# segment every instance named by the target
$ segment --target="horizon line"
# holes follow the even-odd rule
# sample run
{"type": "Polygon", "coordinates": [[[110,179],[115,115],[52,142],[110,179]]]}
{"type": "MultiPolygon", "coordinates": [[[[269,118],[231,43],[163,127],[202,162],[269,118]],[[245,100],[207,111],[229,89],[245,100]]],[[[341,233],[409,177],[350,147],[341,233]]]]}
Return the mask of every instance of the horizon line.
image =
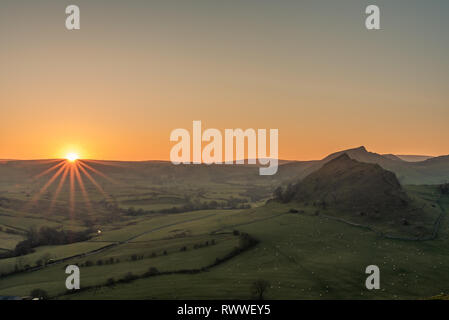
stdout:
{"type": "MultiPolygon", "coordinates": [[[[120,162],[132,162],[136,163],[141,162],[166,162],[171,163],[171,160],[152,159],[138,160],[101,159],[91,158],[81,158],[76,160],[87,161],[97,161],[120,162]]],[[[0,162],[11,161],[47,161],[68,160],[65,158],[44,158],[16,159],[4,159],[0,158],[0,162]]],[[[288,159],[276,158],[280,162],[307,162],[320,161],[333,154],[350,150],[352,150],[348,149],[331,153],[324,157],[320,159],[303,160],[299,159],[288,159]]],[[[435,155],[408,154],[396,154],[390,153],[388,154],[378,154],[382,156],[387,155],[394,155],[399,157],[404,156],[421,157],[438,158],[436,157],[448,156],[449,154],[435,155]]],[[[250,160],[255,160],[252,158],[245,158],[243,159],[234,159],[233,162],[237,161],[242,160],[246,162],[250,160]]],[[[256,161],[260,159],[275,159],[273,158],[255,158],[256,161]]],[[[224,160],[221,164],[225,164],[224,160]]],[[[200,164],[204,164],[202,161],[200,164]]]]}

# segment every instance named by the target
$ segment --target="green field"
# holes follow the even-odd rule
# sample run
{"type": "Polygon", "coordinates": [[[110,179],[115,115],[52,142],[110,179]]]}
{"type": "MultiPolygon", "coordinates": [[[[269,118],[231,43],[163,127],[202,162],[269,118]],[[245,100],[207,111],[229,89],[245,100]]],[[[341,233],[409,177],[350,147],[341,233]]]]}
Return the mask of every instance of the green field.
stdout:
{"type": "MultiPolygon", "coordinates": [[[[151,299],[175,298],[198,299],[251,299],[251,284],[258,279],[265,279],[272,283],[266,297],[274,299],[403,299],[432,297],[448,290],[448,283],[440,280],[446,277],[449,258],[446,253],[449,248],[449,225],[447,219],[442,224],[438,238],[433,241],[399,241],[383,239],[371,231],[322,217],[309,214],[288,213],[289,206],[271,204],[265,207],[246,210],[186,213],[181,215],[153,217],[143,220],[136,225],[126,226],[118,230],[104,233],[98,240],[56,248],[41,248],[34,255],[44,252],[50,252],[56,257],[88,251],[103,243],[98,241],[119,241],[136,236],[147,230],[157,229],[118,246],[90,256],[75,259],[32,272],[4,277],[0,283],[0,295],[27,295],[32,289],[39,288],[46,290],[53,297],[74,299],[151,299]],[[154,276],[112,286],[104,285],[109,278],[120,279],[130,272],[136,275],[143,275],[151,266],[162,272],[200,268],[208,265],[232,250],[237,244],[237,238],[231,234],[232,229],[249,233],[260,241],[256,247],[202,273],[189,275],[179,274],[154,276]],[[97,287],[74,294],[64,295],[64,264],[81,264],[82,287],[97,287]],[[379,265],[382,275],[381,290],[370,292],[364,288],[365,268],[371,264],[379,265]],[[100,266],[95,263],[99,260],[106,261],[112,257],[121,262],[100,266]],[[194,245],[213,240],[215,245],[194,249],[194,245]],[[132,261],[132,255],[143,255],[143,259],[132,261]],[[86,267],[82,266],[88,259],[95,265],[86,267]],[[187,251],[179,251],[185,245],[187,251]],[[198,219],[190,222],[193,216],[198,219]]],[[[441,205],[449,210],[449,199],[445,198],[441,205]]]]}
{"type": "Polygon", "coordinates": [[[169,176],[162,182],[143,175],[141,179],[134,177],[113,175],[119,184],[109,184],[98,179],[109,197],[104,197],[90,184],[87,188],[91,202],[89,207],[79,193],[73,198],[75,210],[69,211],[70,191],[64,187],[52,209],[51,202],[55,190],[50,188],[47,195],[30,207],[28,194],[43,184],[39,181],[9,189],[5,185],[0,192],[0,255],[12,252],[31,230],[39,230],[42,226],[73,232],[91,230],[89,240],[67,244],[37,246],[33,253],[0,259],[0,296],[28,296],[33,289],[43,289],[54,299],[249,299],[253,297],[251,289],[255,280],[264,279],[270,284],[265,297],[271,299],[424,299],[446,295],[449,291],[448,271],[449,259],[449,196],[440,193],[438,186],[415,185],[405,186],[406,192],[423,213],[416,222],[429,236],[435,230],[435,237],[426,241],[407,240],[407,226],[397,226],[393,224],[373,224],[368,220],[332,208],[316,210],[313,206],[303,206],[293,203],[266,202],[276,184],[270,181],[232,179],[218,182],[219,178],[207,179],[203,171],[197,176],[189,177],[184,185],[174,181],[169,176]],[[68,293],[65,287],[65,265],[78,264],[81,272],[81,290],[68,293]],[[381,289],[370,291],[365,288],[365,267],[375,264],[381,269],[381,289]],[[258,241],[257,245],[243,246],[245,234],[258,241]],[[217,208],[202,210],[201,206],[212,201],[219,204],[217,208]],[[177,213],[168,213],[161,210],[175,208],[177,213]],[[402,238],[393,240],[385,235],[402,238]]]}

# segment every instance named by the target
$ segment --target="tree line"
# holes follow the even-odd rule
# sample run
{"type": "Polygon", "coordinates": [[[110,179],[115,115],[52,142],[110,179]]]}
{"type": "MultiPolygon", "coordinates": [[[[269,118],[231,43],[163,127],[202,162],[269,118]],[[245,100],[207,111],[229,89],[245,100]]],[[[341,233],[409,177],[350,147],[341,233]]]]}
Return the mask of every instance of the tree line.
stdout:
{"type": "Polygon", "coordinates": [[[26,239],[18,243],[13,251],[3,254],[0,258],[5,258],[21,256],[34,252],[36,247],[47,245],[62,245],[89,240],[93,231],[89,229],[82,231],[62,230],[58,230],[55,228],[44,226],[39,229],[39,230],[33,227],[26,232],[26,239]]]}
{"type": "Polygon", "coordinates": [[[157,210],[145,210],[141,208],[137,209],[133,207],[126,209],[122,209],[123,213],[129,216],[138,216],[147,214],[160,213],[168,214],[171,213],[182,213],[186,212],[203,210],[226,209],[247,209],[252,208],[247,199],[233,198],[232,196],[231,198],[219,202],[214,200],[207,202],[202,202],[198,200],[193,201],[191,200],[187,203],[180,206],[174,206],[170,208],[161,209],[157,210]]]}

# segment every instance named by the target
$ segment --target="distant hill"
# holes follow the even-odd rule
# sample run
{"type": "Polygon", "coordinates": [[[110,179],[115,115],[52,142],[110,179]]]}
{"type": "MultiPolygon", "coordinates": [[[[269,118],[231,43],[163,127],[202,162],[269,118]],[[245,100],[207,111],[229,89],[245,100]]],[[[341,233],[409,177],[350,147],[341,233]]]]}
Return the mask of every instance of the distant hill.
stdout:
{"type": "Polygon", "coordinates": [[[425,166],[437,164],[440,165],[447,165],[448,162],[449,164],[449,155],[447,155],[443,156],[433,157],[419,163],[425,166]]]}
{"type": "Polygon", "coordinates": [[[320,168],[328,162],[346,153],[350,158],[360,162],[377,164],[387,170],[394,172],[402,185],[407,185],[414,184],[418,185],[427,184],[441,184],[449,181],[449,156],[434,157],[421,161],[410,161],[410,159],[416,159],[420,156],[399,156],[391,154],[386,154],[382,155],[377,153],[367,151],[366,147],[363,146],[333,153],[320,160],[312,161],[300,161],[287,163],[280,166],[278,171],[277,178],[283,180],[288,180],[301,179],[320,168]],[[409,159],[408,161],[403,159],[409,159]]]}
{"type": "Polygon", "coordinates": [[[360,211],[361,214],[373,214],[388,211],[388,212],[405,209],[409,204],[410,200],[402,188],[394,173],[386,170],[376,164],[364,163],[351,159],[348,155],[344,153],[324,164],[322,168],[312,173],[288,190],[286,196],[286,201],[294,200],[295,201],[313,203],[325,207],[329,206],[360,211]]]}
{"type": "MultiPolygon", "coordinates": [[[[408,161],[404,159],[403,159],[400,157],[396,155],[392,154],[383,154],[382,156],[391,160],[402,161],[400,160],[408,161]]],[[[408,156],[403,156],[406,157],[408,156]]]]}
{"type": "Polygon", "coordinates": [[[351,158],[344,153],[330,160],[317,170],[295,184],[290,184],[282,189],[278,188],[275,192],[275,200],[285,203],[292,203],[293,207],[311,208],[314,212],[341,219],[350,223],[354,223],[371,227],[379,231],[391,234],[399,234],[404,237],[423,238],[430,236],[435,219],[438,215],[438,211],[435,207],[431,207],[410,197],[402,187],[394,173],[384,169],[378,164],[360,162],[351,158]]]}
{"type": "MultiPolygon", "coordinates": [[[[378,164],[383,168],[395,173],[401,185],[441,184],[449,181],[449,156],[436,157],[417,162],[406,161],[395,155],[383,155],[368,151],[365,146],[354,148],[333,153],[320,160],[304,161],[297,161],[279,160],[279,170],[274,176],[259,176],[258,169],[259,165],[180,165],[176,166],[167,161],[118,161],[88,160],[89,165],[98,170],[118,180],[131,182],[135,179],[146,179],[157,184],[166,182],[189,183],[195,184],[199,182],[230,183],[237,183],[270,187],[285,182],[301,179],[319,169],[325,164],[343,154],[347,154],[351,158],[360,162],[378,164]]],[[[54,160],[8,160],[0,162],[0,175],[4,183],[9,184],[21,183],[44,171],[55,164],[54,160]]]]}
{"type": "Polygon", "coordinates": [[[433,156],[421,155],[394,155],[397,157],[405,161],[410,162],[419,162],[427,160],[433,158],[433,156]]]}
{"type": "MultiPolygon", "coordinates": [[[[364,146],[356,148],[342,151],[332,154],[320,161],[324,163],[335,158],[344,153],[348,155],[351,158],[361,162],[378,164],[385,169],[394,172],[402,185],[417,184],[415,185],[426,184],[440,184],[449,181],[449,156],[434,157],[421,161],[406,161],[395,155],[383,155],[367,151],[364,146]]],[[[414,156],[410,156],[412,160],[414,156]]]]}
{"type": "Polygon", "coordinates": [[[345,150],[331,154],[323,159],[322,161],[325,163],[329,161],[338,157],[343,154],[347,154],[351,158],[361,162],[370,163],[376,163],[381,165],[384,164],[389,164],[393,162],[398,162],[396,161],[402,162],[402,160],[392,155],[388,155],[384,156],[373,152],[368,152],[364,146],[362,146],[357,148],[345,150]]]}

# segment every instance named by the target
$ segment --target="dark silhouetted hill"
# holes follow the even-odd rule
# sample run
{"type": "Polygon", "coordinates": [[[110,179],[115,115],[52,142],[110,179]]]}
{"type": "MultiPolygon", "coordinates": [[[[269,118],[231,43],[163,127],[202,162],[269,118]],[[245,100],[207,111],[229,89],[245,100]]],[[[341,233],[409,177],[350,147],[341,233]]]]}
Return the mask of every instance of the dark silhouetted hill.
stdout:
{"type": "Polygon", "coordinates": [[[277,188],[274,193],[276,201],[288,203],[294,208],[299,208],[303,211],[340,219],[348,223],[362,225],[390,235],[398,235],[402,238],[413,239],[427,239],[433,234],[435,222],[440,212],[436,206],[432,206],[409,196],[403,188],[394,173],[384,169],[378,164],[360,162],[343,153],[330,160],[319,169],[313,172],[297,182],[286,186],[277,188]]]}
{"type": "Polygon", "coordinates": [[[295,201],[311,203],[324,207],[332,207],[349,210],[355,210],[366,213],[378,213],[382,211],[386,211],[390,212],[404,209],[408,206],[410,201],[407,195],[403,190],[394,173],[386,170],[377,164],[363,163],[352,159],[346,154],[342,154],[331,160],[316,171],[312,173],[302,180],[289,188],[286,192],[284,201],[295,201]]]}

